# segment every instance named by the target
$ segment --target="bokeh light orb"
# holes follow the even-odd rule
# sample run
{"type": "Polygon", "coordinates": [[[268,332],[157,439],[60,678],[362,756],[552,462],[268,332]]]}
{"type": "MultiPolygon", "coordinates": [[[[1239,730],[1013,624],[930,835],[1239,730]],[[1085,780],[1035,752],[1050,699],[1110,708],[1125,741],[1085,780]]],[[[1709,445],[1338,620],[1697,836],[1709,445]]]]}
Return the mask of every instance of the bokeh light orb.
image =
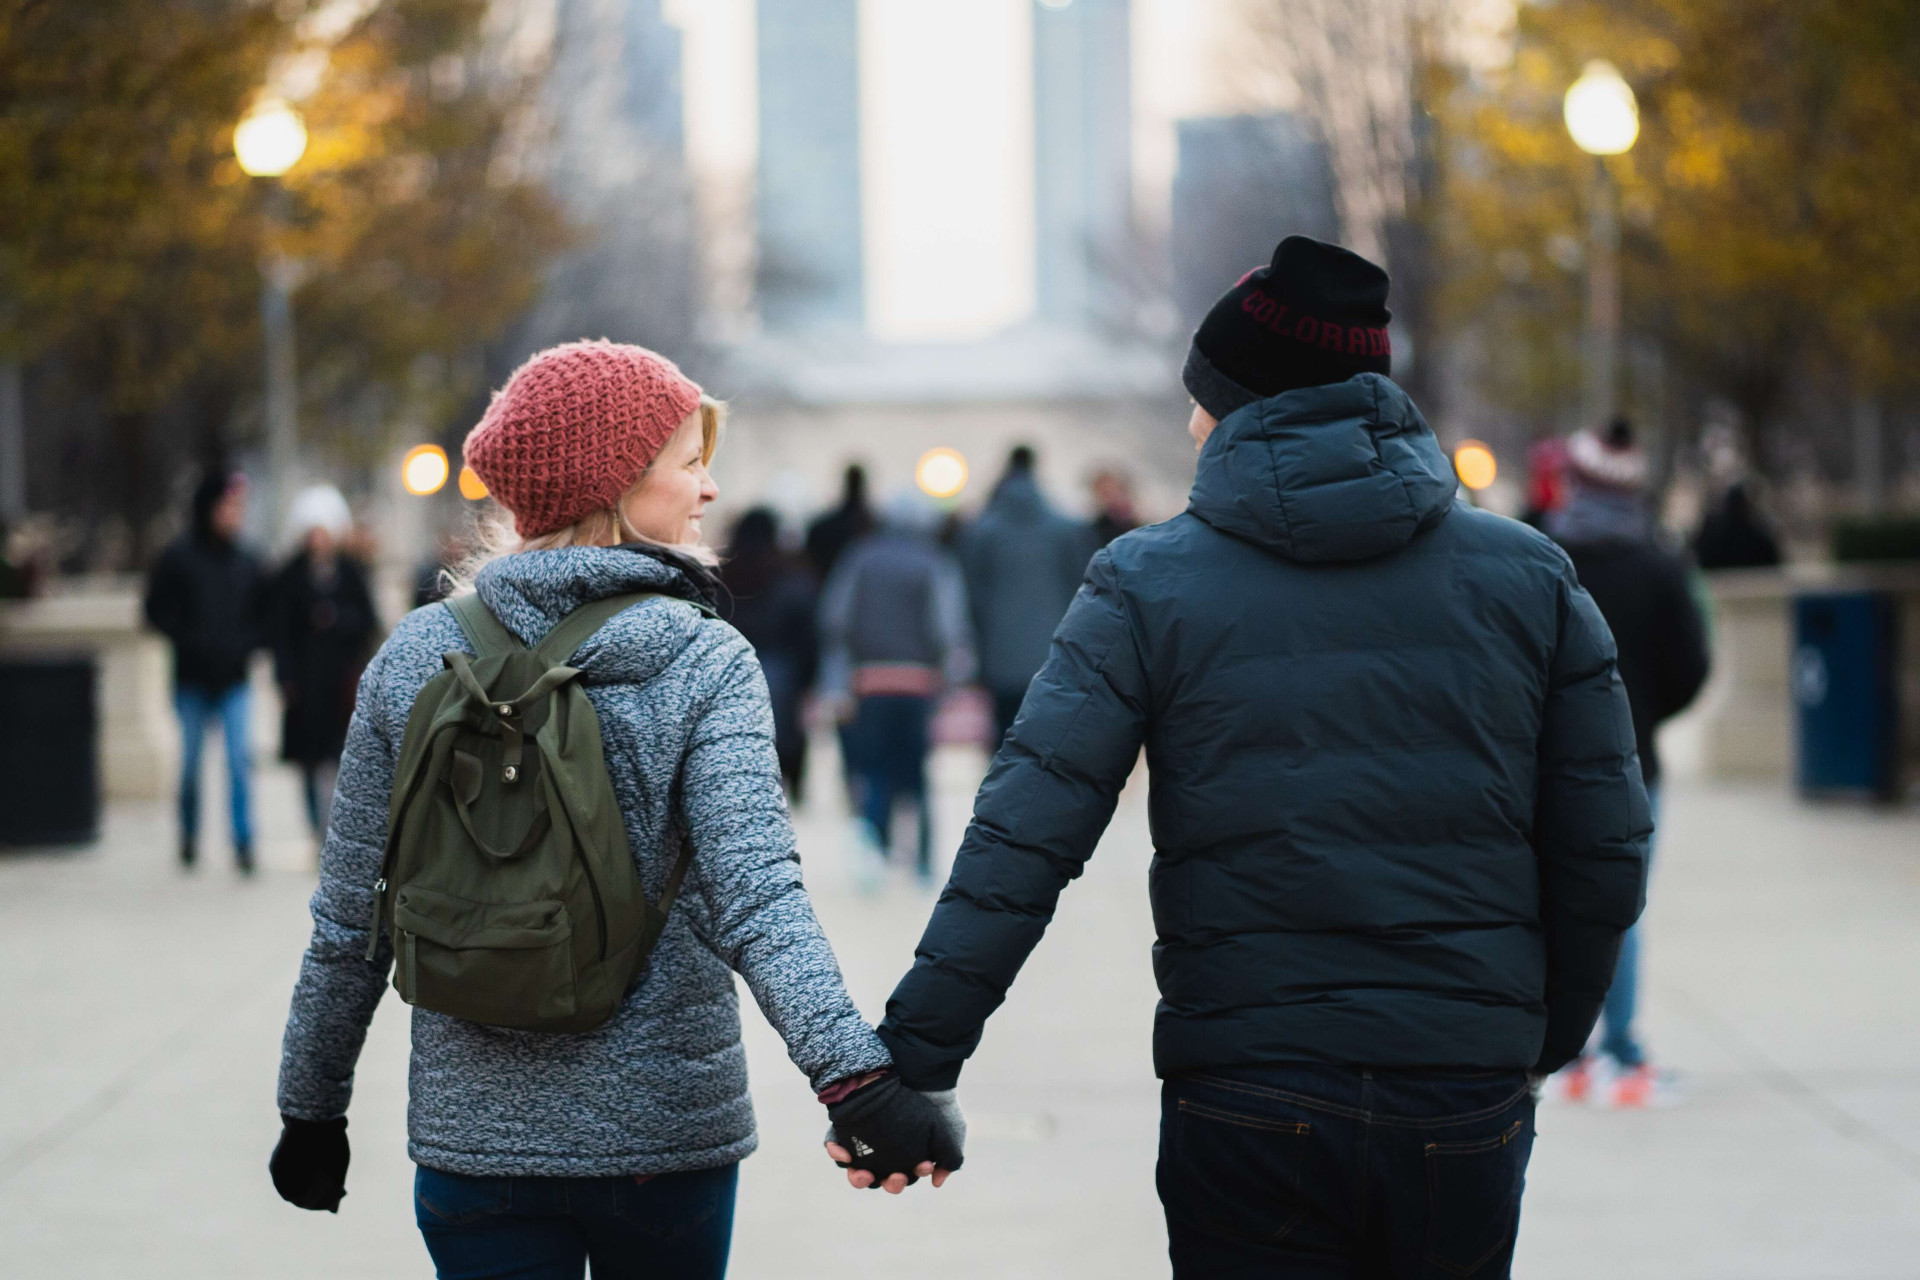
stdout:
{"type": "Polygon", "coordinates": [[[479,501],[489,496],[489,491],[485,484],[471,467],[463,465],[459,473],[457,482],[459,491],[463,498],[473,501],[479,501]]]}
{"type": "Polygon", "coordinates": [[[1637,103],[1632,89],[1612,64],[1602,60],[1588,62],[1580,77],[1566,92],[1563,105],[1565,123],[1572,138],[1581,149],[1596,156],[1620,155],[1631,149],[1637,138],[1639,126],[1637,103]]]}
{"type": "Polygon", "coordinates": [[[437,492],[446,484],[450,473],[448,457],[444,449],[438,445],[424,444],[413,447],[404,456],[401,469],[403,487],[414,496],[427,496],[437,492]]]}
{"type": "Polygon", "coordinates": [[[962,454],[950,448],[941,447],[929,451],[920,458],[915,471],[916,482],[923,492],[937,499],[953,498],[963,491],[968,479],[968,466],[962,454]]]}
{"type": "Polygon", "coordinates": [[[1489,488],[1496,481],[1498,469],[1496,457],[1490,447],[1478,440],[1468,440],[1461,443],[1454,451],[1453,460],[1456,473],[1460,483],[1470,490],[1479,491],[1489,488]]]}
{"type": "Polygon", "coordinates": [[[283,100],[270,99],[261,103],[236,126],[234,138],[235,153],[243,171],[253,177],[279,177],[291,170],[304,154],[308,141],[308,134],[300,114],[283,100]]]}

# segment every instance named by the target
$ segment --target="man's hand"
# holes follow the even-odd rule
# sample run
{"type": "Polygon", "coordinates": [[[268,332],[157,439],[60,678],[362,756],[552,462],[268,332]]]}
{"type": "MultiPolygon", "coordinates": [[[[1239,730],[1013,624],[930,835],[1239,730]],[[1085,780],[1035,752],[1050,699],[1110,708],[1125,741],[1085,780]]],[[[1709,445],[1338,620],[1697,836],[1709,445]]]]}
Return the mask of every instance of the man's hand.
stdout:
{"type": "MultiPolygon", "coordinates": [[[[930,1177],[934,1187],[941,1187],[953,1171],[937,1167],[932,1161],[924,1161],[913,1170],[913,1180],[922,1177],[930,1177]]],[[[876,1186],[876,1177],[870,1170],[847,1167],[846,1176],[850,1186],[860,1190],[876,1186]]],[[[899,1195],[910,1183],[909,1175],[902,1173],[894,1173],[878,1183],[879,1187],[891,1194],[899,1195]]],[[[836,1164],[846,1167],[852,1163],[852,1154],[833,1140],[825,1143],[825,1150],[836,1164]]]]}
{"type": "Polygon", "coordinates": [[[827,1153],[848,1171],[849,1184],[856,1188],[882,1189],[896,1195],[921,1177],[931,1177],[938,1188],[963,1162],[965,1123],[951,1092],[924,1094],[908,1088],[890,1073],[863,1084],[827,1105],[832,1125],[826,1139],[827,1153]]]}

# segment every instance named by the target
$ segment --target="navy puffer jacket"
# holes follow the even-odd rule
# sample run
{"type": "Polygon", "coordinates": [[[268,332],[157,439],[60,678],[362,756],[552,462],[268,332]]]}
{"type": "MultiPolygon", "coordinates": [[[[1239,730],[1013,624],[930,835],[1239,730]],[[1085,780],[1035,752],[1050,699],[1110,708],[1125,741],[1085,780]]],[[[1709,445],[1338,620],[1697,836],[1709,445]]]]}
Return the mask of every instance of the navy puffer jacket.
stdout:
{"type": "Polygon", "coordinates": [[[982,789],[954,870],[880,1031],[908,1083],[947,1088],[1097,841],[1144,742],[1151,774],[1152,896],[1160,993],[1153,1048],[1159,1074],[1293,1059],[1385,1067],[1558,1068],[1582,1047],[1610,981],[1621,935],[1641,911],[1650,820],[1611,636],[1563,553],[1534,529],[1457,503],[1451,468],[1416,407],[1390,379],[1366,373],[1344,383],[1286,393],[1231,414],[1206,443],[1186,514],[1120,538],[1096,557],[982,789]]]}

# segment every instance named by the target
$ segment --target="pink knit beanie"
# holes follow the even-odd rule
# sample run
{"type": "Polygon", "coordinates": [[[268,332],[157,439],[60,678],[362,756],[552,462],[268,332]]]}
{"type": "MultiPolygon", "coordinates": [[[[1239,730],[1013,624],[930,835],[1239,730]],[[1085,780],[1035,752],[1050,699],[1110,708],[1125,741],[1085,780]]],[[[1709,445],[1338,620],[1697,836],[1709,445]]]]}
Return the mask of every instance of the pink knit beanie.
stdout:
{"type": "Polygon", "coordinates": [[[593,512],[611,507],[631,488],[677,428],[699,407],[702,391],[669,360],[645,348],[601,340],[564,344],[536,354],[514,372],[465,441],[464,457],[494,497],[513,515],[518,535],[530,539],[560,530],[593,512]]]}

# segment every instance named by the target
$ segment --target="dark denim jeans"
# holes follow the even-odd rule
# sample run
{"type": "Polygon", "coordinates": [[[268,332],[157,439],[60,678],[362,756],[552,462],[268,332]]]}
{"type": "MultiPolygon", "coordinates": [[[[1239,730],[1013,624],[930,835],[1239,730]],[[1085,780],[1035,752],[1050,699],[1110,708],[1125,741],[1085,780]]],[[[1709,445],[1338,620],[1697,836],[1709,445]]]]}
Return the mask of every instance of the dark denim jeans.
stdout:
{"type": "Polygon", "coordinates": [[[647,1178],[469,1177],[418,1166],[415,1187],[416,1218],[440,1280],[581,1280],[590,1258],[594,1280],[719,1280],[726,1273],[739,1166],[726,1167],[647,1178]]]}
{"type": "Polygon", "coordinates": [[[1302,1064],[1225,1069],[1165,1081],[1157,1183],[1168,1221],[1174,1275],[1180,1280],[1274,1277],[1355,1278],[1508,1277],[1526,1168],[1534,1133],[1534,1102],[1522,1071],[1366,1070],[1302,1064]]]}
{"type": "Polygon", "coordinates": [[[849,762],[860,783],[859,808],[881,850],[891,856],[891,824],[897,802],[908,799],[916,806],[918,821],[916,867],[925,875],[931,867],[931,821],[925,765],[930,749],[929,731],[936,700],[926,696],[880,695],[860,698],[849,738],[854,749],[849,762]]]}

